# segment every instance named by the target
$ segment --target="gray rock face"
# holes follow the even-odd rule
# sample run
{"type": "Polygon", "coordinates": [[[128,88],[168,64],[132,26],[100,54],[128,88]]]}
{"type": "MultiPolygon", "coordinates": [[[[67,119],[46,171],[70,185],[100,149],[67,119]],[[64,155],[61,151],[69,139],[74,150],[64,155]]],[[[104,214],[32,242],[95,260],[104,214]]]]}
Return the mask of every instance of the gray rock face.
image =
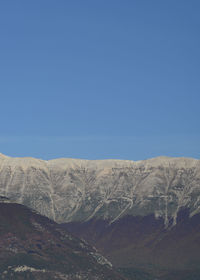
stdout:
{"type": "Polygon", "coordinates": [[[86,221],[94,217],[108,219],[111,223],[127,214],[132,215],[145,215],[153,213],[157,217],[163,217],[167,227],[170,218],[172,217],[175,225],[178,211],[183,207],[189,208],[191,216],[200,212],[200,161],[195,159],[185,158],[175,158],[161,157],[137,162],[118,160],[100,160],[94,161],[70,159],[59,159],[46,161],[30,158],[11,158],[0,154],[0,195],[8,197],[13,200],[28,206],[49,217],[58,222],[81,221],[86,221]]]}

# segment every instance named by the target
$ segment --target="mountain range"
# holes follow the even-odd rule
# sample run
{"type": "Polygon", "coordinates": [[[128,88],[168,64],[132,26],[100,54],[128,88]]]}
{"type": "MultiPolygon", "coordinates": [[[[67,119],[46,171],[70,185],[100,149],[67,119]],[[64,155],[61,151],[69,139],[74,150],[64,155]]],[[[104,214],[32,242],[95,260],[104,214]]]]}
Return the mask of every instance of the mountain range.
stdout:
{"type": "Polygon", "coordinates": [[[52,219],[79,237],[85,239],[93,245],[130,279],[199,279],[200,240],[199,235],[200,197],[200,161],[192,158],[178,158],[160,157],[142,161],[102,160],[57,159],[46,161],[30,158],[13,158],[0,154],[0,195],[9,197],[10,199],[27,206],[52,219]]]}

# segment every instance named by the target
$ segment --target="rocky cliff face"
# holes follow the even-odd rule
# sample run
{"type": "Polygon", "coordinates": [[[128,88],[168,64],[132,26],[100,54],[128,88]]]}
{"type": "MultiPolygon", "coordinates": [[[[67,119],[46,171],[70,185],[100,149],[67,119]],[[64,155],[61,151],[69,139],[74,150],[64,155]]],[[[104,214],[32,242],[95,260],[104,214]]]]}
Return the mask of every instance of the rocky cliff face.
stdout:
{"type": "Polygon", "coordinates": [[[169,220],[173,219],[173,225],[176,225],[177,214],[181,208],[189,208],[191,216],[200,212],[200,160],[185,158],[175,158],[161,157],[142,161],[102,160],[93,161],[70,159],[59,159],[46,161],[30,158],[11,158],[0,154],[0,195],[6,196],[15,201],[24,204],[53,219],[58,222],[83,221],[87,221],[95,217],[108,220],[110,224],[126,215],[139,216],[145,216],[150,214],[154,214],[156,218],[162,217],[167,228],[169,224],[169,220]]]}

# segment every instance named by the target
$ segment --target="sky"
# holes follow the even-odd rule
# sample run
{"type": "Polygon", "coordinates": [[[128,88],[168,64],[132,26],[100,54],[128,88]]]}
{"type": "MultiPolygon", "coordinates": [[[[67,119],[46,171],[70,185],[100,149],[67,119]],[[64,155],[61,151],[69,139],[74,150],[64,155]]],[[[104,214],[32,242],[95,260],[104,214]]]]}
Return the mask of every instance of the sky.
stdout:
{"type": "Polygon", "coordinates": [[[165,1],[155,0],[36,0],[2,0],[0,4],[0,152],[7,155],[21,157],[28,156],[47,159],[62,157],[92,159],[119,159],[140,160],[163,155],[167,156],[200,158],[200,16],[200,0],[169,0],[165,1]]]}

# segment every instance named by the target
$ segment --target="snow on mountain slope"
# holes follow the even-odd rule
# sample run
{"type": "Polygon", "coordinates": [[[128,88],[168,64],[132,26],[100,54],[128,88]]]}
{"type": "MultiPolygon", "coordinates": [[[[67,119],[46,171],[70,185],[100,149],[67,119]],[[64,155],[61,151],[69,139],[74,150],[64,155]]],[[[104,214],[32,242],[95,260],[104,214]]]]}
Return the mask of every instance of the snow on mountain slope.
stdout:
{"type": "Polygon", "coordinates": [[[46,161],[32,158],[12,158],[0,154],[0,195],[7,196],[13,200],[28,206],[49,217],[58,222],[81,221],[87,221],[94,217],[106,219],[111,223],[128,214],[134,216],[140,215],[145,216],[153,213],[157,217],[163,217],[167,228],[170,219],[168,218],[173,217],[173,223],[175,226],[178,211],[184,207],[189,208],[191,216],[200,212],[200,161],[192,158],[178,158],[160,157],[142,161],[114,160],[90,160],[68,159],[58,159],[46,161]]]}

